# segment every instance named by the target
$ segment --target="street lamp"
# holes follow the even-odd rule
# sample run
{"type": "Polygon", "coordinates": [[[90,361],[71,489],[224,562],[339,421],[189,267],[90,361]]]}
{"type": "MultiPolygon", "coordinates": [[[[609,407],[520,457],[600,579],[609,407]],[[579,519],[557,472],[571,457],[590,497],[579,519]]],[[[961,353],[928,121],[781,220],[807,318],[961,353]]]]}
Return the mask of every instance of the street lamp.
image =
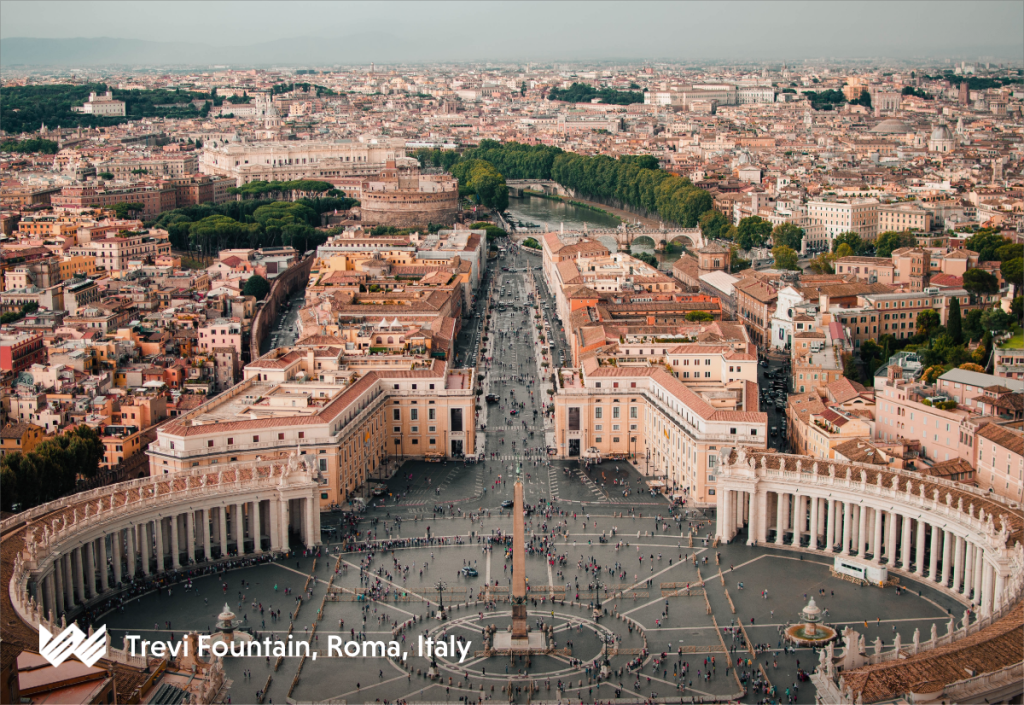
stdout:
{"type": "Polygon", "coordinates": [[[438,618],[443,621],[447,619],[443,602],[443,593],[447,588],[447,584],[444,582],[439,580],[433,587],[439,592],[439,603],[438,618]]]}

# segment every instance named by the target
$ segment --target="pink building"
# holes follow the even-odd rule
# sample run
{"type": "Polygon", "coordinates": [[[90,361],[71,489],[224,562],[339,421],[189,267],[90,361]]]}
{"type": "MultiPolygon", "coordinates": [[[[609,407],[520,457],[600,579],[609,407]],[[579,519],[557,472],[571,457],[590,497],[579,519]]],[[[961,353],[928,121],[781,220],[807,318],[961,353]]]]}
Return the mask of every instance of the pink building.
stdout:
{"type": "Polygon", "coordinates": [[[238,355],[242,356],[242,336],[241,323],[234,319],[223,318],[210,321],[198,329],[198,345],[201,352],[212,353],[215,348],[232,347],[237,351],[238,355]]]}

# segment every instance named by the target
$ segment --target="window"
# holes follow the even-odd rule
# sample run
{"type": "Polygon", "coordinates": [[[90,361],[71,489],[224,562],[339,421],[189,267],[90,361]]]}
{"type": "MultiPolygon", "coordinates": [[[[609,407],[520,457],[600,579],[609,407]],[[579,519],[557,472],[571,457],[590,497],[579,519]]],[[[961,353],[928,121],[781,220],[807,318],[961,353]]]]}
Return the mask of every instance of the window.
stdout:
{"type": "Polygon", "coordinates": [[[612,443],[619,443],[620,441],[620,437],[613,437],[612,443]]]}
{"type": "Polygon", "coordinates": [[[417,445],[418,443],[418,439],[412,439],[411,443],[414,445],[417,445]]]}
{"type": "Polygon", "coordinates": [[[751,429],[751,436],[757,436],[757,429],[751,429]]]}
{"type": "Polygon", "coordinates": [[[602,431],[603,429],[603,424],[595,424],[594,429],[596,431],[602,431]]]}
{"type": "Polygon", "coordinates": [[[450,410],[450,419],[449,432],[463,432],[463,408],[454,408],[450,410]]]}
{"type": "Polygon", "coordinates": [[[598,436],[594,438],[596,444],[597,443],[601,443],[603,442],[603,438],[599,436],[598,436]]]}
{"type": "Polygon", "coordinates": [[[419,420],[418,419],[418,409],[414,408],[410,410],[410,420],[415,421],[419,420]]]}
{"type": "Polygon", "coordinates": [[[400,421],[401,419],[401,410],[398,408],[394,408],[393,411],[393,420],[396,421],[400,421]]]}
{"type": "Polygon", "coordinates": [[[737,429],[735,428],[730,428],[730,434],[732,435],[736,435],[737,433],[737,429]]]}
{"type": "Polygon", "coordinates": [[[410,430],[411,430],[411,433],[418,433],[419,431],[419,427],[417,426],[412,426],[410,430]]]}
{"type": "Polygon", "coordinates": [[[596,407],[595,410],[595,419],[602,419],[603,417],[603,407],[596,407]]]}
{"type": "Polygon", "coordinates": [[[638,408],[639,407],[634,406],[630,407],[630,418],[633,419],[637,419],[638,417],[638,408]]]}
{"type": "Polygon", "coordinates": [[[612,415],[613,418],[616,419],[620,418],[620,407],[616,406],[615,405],[612,409],[613,414],[612,415]]]}
{"type": "Polygon", "coordinates": [[[284,433],[278,433],[278,440],[284,440],[284,433]]]}
{"type": "Polygon", "coordinates": [[[428,432],[433,433],[437,432],[436,431],[436,426],[429,426],[428,428],[428,432]]]}
{"type": "Polygon", "coordinates": [[[716,493],[714,488],[709,488],[708,491],[709,496],[714,496],[716,493]]]}
{"type": "Polygon", "coordinates": [[[436,439],[434,438],[430,438],[429,440],[429,444],[432,445],[436,445],[436,439]]]}
{"type": "Polygon", "coordinates": [[[400,426],[396,426],[394,427],[393,428],[393,432],[396,434],[401,434],[402,430],[400,426]]]}
{"type": "Polygon", "coordinates": [[[212,440],[208,440],[208,447],[213,447],[214,445],[214,441],[212,440]]]}
{"type": "Polygon", "coordinates": [[[259,437],[258,435],[254,435],[252,438],[254,443],[258,443],[259,441],[259,437]]]}
{"type": "MultiPolygon", "coordinates": [[[[229,445],[233,445],[233,438],[231,437],[230,436],[227,440],[227,444],[229,445]]],[[[173,449],[173,445],[172,443],[172,447],[173,449]]]]}
{"type": "Polygon", "coordinates": [[[569,407],[567,411],[568,431],[580,431],[580,407],[569,407]]]}
{"type": "Polygon", "coordinates": [[[432,420],[430,421],[436,420],[436,409],[432,408],[428,410],[428,420],[432,420]]]}

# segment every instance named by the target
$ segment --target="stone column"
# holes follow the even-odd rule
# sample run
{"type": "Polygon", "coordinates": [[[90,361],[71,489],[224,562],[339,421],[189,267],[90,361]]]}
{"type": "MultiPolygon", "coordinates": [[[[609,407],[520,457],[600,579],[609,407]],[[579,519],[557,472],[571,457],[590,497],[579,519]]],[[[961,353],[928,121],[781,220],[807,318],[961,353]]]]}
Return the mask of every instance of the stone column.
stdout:
{"type": "Polygon", "coordinates": [[[164,545],[164,538],[163,517],[159,516],[154,522],[154,540],[155,546],[156,570],[158,574],[164,570],[164,556],[165,552],[164,545]]]}
{"type": "Polygon", "coordinates": [[[963,587],[964,596],[970,599],[972,595],[974,587],[975,548],[974,544],[966,540],[965,551],[964,582],[963,587]]]}
{"type": "Polygon", "coordinates": [[[757,539],[759,532],[759,521],[757,507],[757,492],[756,491],[748,493],[748,513],[749,517],[748,524],[748,536],[747,545],[752,545],[757,539]]]}
{"type": "Polygon", "coordinates": [[[925,554],[924,548],[925,544],[925,523],[921,519],[917,519],[916,558],[914,571],[916,575],[923,577],[925,570],[925,562],[924,558],[925,554]]]}
{"type": "Polygon", "coordinates": [[[984,555],[984,548],[980,546],[976,546],[975,555],[974,584],[974,603],[980,608],[983,598],[985,564],[984,555]]]}
{"type": "Polygon", "coordinates": [[[134,578],[137,570],[137,546],[136,548],[138,527],[133,524],[126,530],[127,546],[127,577],[130,579],[134,578]]]}
{"type": "Polygon", "coordinates": [[[810,526],[809,547],[812,550],[818,550],[819,520],[819,509],[821,500],[817,497],[811,497],[811,504],[810,526]]]}
{"type": "Polygon", "coordinates": [[[775,542],[776,545],[782,545],[785,528],[784,522],[785,513],[784,506],[787,499],[786,495],[780,492],[776,493],[777,499],[777,503],[776,512],[777,516],[776,521],[777,530],[775,542]]]}
{"type": "Polygon", "coordinates": [[[982,575],[983,577],[982,584],[980,609],[982,616],[990,616],[993,610],[993,604],[992,593],[994,585],[993,576],[993,568],[988,561],[982,561],[982,575]]]}
{"type": "Polygon", "coordinates": [[[834,552],[836,529],[836,503],[834,499],[829,498],[825,500],[827,512],[825,536],[826,551],[830,553],[834,552]]]}
{"type": "Polygon", "coordinates": [[[866,529],[867,513],[866,508],[862,505],[855,505],[858,515],[857,528],[856,530],[857,534],[855,539],[856,545],[856,550],[855,555],[862,559],[864,558],[866,553],[865,546],[867,542],[867,533],[866,529]]]}
{"type": "Polygon", "coordinates": [[[195,515],[194,511],[191,507],[185,515],[185,537],[186,559],[186,565],[191,565],[195,559],[195,545],[196,545],[194,528],[195,522],[195,515]]]}
{"type": "Polygon", "coordinates": [[[1003,593],[1005,589],[1006,577],[1003,573],[995,570],[994,575],[993,602],[993,609],[998,610],[1002,607],[1004,602],[1003,593]]]}
{"type": "Polygon", "coordinates": [[[58,591],[55,587],[54,583],[56,575],[56,571],[51,571],[45,576],[44,583],[46,602],[44,609],[44,616],[49,616],[51,612],[56,617],[60,611],[57,606],[57,599],[58,591]]]}
{"type": "Polygon", "coordinates": [[[261,500],[255,499],[252,503],[253,511],[252,510],[253,521],[254,551],[257,555],[262,553],[261,535],[262,533],[261,506],[261,500]]]}
{"type": "Polygon", "coordinates": [[[53,569],[54,588],[56,600],[55,603],[54,617],[59,619],[58,615],[65,611],[66,589],[66,583],[63,565],[64,556],[59,556],[54,560],[53,569]]]}
{"type": "Polygon", "coordinates": [[[872,516],[871,518],[873,526],[872,547],[871,545],[873,562],[878,565],[881,559],[882,547],[883,514],[881,510],[875,509],[871,510],[872,516]]]}
{"type": "Polygon", "coordinates": [[[793,522],[793,541],[792,545],[800,548],[802,535],[806,527],[807,515],[806,503],[807,497],[802,494],[794,494],[793,499],[793,509],[794,513],[793,522]]]}
{"type": "Polygon", "coordinates": [[[943,543],[941,584],[944,588],[949,584],[949,580],[952,568],[952,550],[955,539],[954,535],[944,529],[943,534],[943,543]]]}
{"type": "Polygon", "coordinates": [[[768,509],[768,493],[766,489],[758,493],[757,501],[758,531],[757,541],[763,545],[767,543],[769,514],[768,509]]]}
{"type": "Polygon", "coordinates": [[[200,510],[200,522],[199,526],[201,529],[203,542],[204,556],[204,561],[208,561],[212,560],[211,547],[211,534],[212,530],[210,512],[210,508],[206,507],[200,510]]]}
{"type": "Polygon", "coordinates": [[[952,590],[958,594],[961,590],[964,567],[965,539],[956,535],[955,540],[956,547],[954,557],[953,584],[952,590]]]}
{"type": "Polygon", "coordinates": [[[911,531],[911,526],[912,520],[906,515],[901,515],[900,519],[901,525],[901,537],[899,551],[899,556],[902,569],[909,572],[911,569],[911,560],[910,562],[912,544],[911,531]]]}
{"type": "Polygon", "coordinates": [[[852,505],[847,501],[843,501],[844,506],[843,511],[842,540],[842,555],[851,556],[852,532],[852,505]]]}
{"type": "Polygon", "coordinates": [[[172,563],[172,567],[176,570],[181,567],[180,558],[180,545],[179,541],[180,519],[180,515],[176,514],[170,517],[170,522],[172,563]]]}
{"type": "Polygon", "coordinates": [[[928,576],[931,581],[938,582],[937,568],[940,545],[939,544],[939,530],[937,526],[932,526],[930,549],[929,572],[928,576]]]}
{"type": "Polygon", "coordinates": [[[731,501],[732,490],[725,489],[722,499],[719,519],[719,534],[725,543],[731,539],[732,533],[732,520],[731,501]]]}
{"type": "Polygon", "coordinates": [[[83,595],[83,603],[87,597],[90,599],[95,596],[95,552],[94,541],[90,540],[85,543],[81,549],[82,553],[81,557],[82,561],[81,565],[82,569],[82,581],[86,591],[83,595]]]}
{"type": "Polygon", "coordinates": [[[122,582],[122,567],[121,562],[124,552],[122,542],[122,529],[117,529],[111,536],[111,558],[113,569],[113,578],[115,586],[122,582]]]}
{"type": "Polygon", "coordinates": [[[219,508],[219,536],[218,536],[220,544],[221,558],[227,557],[228,547],[227,526],[226,505],[221,505],[219,508]]]}
{"type": "Polygon", "coordinates": [[[98,560],[100,576],[100,587],[101,593],[105,593],[108,589],[108,570],[106,544],[106,535],[100,537],[98,544],[98,560]]]}
{"type": "Polygon", "coordinates": [[[886,549],[885,554],[888,567],[894,567],[896,562],[897,530],[896,526],[897,524],[895,512],[890,511],[887,515],[886,538],[886,549]]]}
{"type": "Polygon", "coordinates": [[[84,603],[86,599],[85,589],[83,551],[82,547],[75,547],[72,552],[72,570],[75,580],[75,588],[80,602],[84,603]]]}
{"type": "Polygon", "coordinates": [[[314,506],[315,499],[308,497],[303,500],[304,508],[304,515],[306,531],[306,545],[311,548],[319,543],[320,536],[319,527],[319,515],[318,506],[314,506]]]}

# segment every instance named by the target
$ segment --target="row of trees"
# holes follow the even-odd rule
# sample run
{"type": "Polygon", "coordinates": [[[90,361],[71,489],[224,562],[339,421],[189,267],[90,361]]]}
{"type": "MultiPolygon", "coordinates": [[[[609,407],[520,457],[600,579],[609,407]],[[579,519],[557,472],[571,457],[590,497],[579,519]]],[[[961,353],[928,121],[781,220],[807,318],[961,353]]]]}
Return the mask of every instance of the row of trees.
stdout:
{"type": "Polygon", "coordinates": [[[508,206],[508,191],[505,178],[491,163],[480,159],[467,159],[455,165],[451,170],[452,175],[459,180],[459,193],[463,196],[474,196],[477,202],[498,211],[505,211],[508,206]]]}
{"type": "Polygon", "coordinates": [[[791,223],[782,223],[774,227],[767,221],[758,216],[750,216],[742,219],[738,227],[732,224],[728,218],[716,210],[710,210],[701,215],[698,222],[704,237],[710,240],[717,239],[734,241],[742,249],[749,250],[755,247],[763,247],[770,241],[774,247],[783,246],[798,253],[801,248],[804,232],[802,228],[791,223]]]}
{"type": "Polygon", "coordinates": [[[619,91],[607,87],[598,89],[587,84],[573,83],[568,89],[553,88],[547,94],[547,100],[570,102],[592,102],[595,98],[606,104],[625,105],[644,103],[643,92],[631,91],[619,91]]]}
{"type": "Polygon", "coordinates": [[[0,144],[0,152],[13,153],[33,153],[56,154],[59,148],[59,144],[54,141],[42,138],[33,138],[19,141],[13,140],[0,144]]]}
{"type": "Polygon", "coordinates": [[[192,118],[201,116],[208,107],[198,108],[190,102],[197,99],[208,100],[208,93],[160,89],[148,90],[128,90],[112,89],[113,97],[126,103],[126,117],[98,116],[71,111],[73,107],[81,106],[92,92],[101,94],[109,89],[106,83],[77,85],[62,84],[30,86],[12,86],[0,88],[0,123],[8,134],[37,131],[44,123],[49,127],[99,127],[116,125],[147,117],[192,118]]]}
{"type": "Polygon", "coordinates": [[[285,181],[253,181],[238,187],[231,187],[227,190],[233,195],[241,195],[244,201],[250,198],[284,198],[296,192],[317,197],[324,195],[336,197],[345,195],[328,182],[318,180],[300,179],[285,181]]]}
{"type": "Polygon", "coordinates": [[[164,213],[153,224],[168,231],[171,244],[177,250],[210,255],[223,249],[238,248],[254,248],[279,245],[295,247],[299,252],[313,249],[324,243],[330,234],[317,229],[323,213],[335,210],[346,210],[359,203],[355,199],[341,197],[303,198],[294,201],[273,201],[268,199],[232,201],[217,205],[204,204],[185,207],[164,213]]]}
{"type": "Polygon", "coordinates": [[[93,427],[79,426],[72,431],[44,440],[27,454],[11,453],[0,458],[0,506],[5,511],[24,511],[30,508],[59,498],[74,491],[78,477],[91,478],[97,474],[104,451],[103,444],[93,427]]]}
{"type": "Polygon", "coordinates": [[[918,313],[915,336],[899,340],[890,334],[881,335],[877,341],[862,341],[857,357],[847,358],[844,373],[847,377],[872,385],[874,373],[895,353],[901,350],[917,352],[926,368],[926,381],[930,382],[948,370],[959,367],[983,371],[990,359],[993,347],[992,334],[1012,329],[1015,320],[1019,320],[1024,313],[1024,297],[1016,296],[1012,303],[1012,313],[1008,314],[998,307],[990,309],[972,309],[963,316],[958,299],[952,299],[946,327],[941,325],[939,312],[931,308],[918,313]],[[968,344],[981,342],[972,350],[968,344]]]}

